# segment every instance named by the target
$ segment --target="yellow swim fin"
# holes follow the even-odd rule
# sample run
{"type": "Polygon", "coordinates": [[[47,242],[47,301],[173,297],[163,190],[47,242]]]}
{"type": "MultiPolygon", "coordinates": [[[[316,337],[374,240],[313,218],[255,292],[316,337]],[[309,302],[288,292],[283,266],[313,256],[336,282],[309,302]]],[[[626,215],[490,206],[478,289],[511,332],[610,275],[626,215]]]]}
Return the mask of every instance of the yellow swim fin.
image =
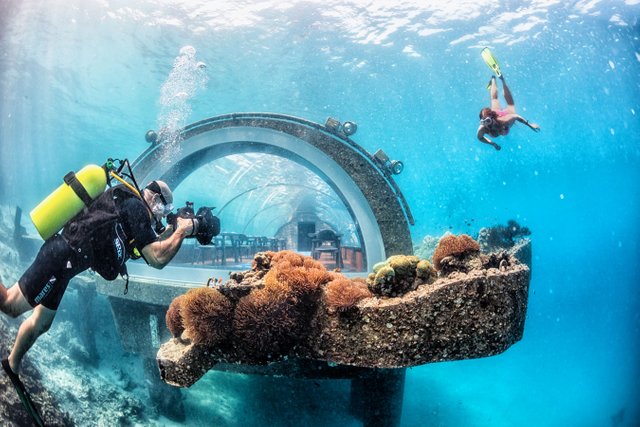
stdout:
{"type": "Polygon", "coordinates": [[[489,68],[495,73],[498,78],[502,78],[502,75],[499,64],[497,60],[493,55],[489,48],[485,47],[481,52],[482,58],[489,68]]]}

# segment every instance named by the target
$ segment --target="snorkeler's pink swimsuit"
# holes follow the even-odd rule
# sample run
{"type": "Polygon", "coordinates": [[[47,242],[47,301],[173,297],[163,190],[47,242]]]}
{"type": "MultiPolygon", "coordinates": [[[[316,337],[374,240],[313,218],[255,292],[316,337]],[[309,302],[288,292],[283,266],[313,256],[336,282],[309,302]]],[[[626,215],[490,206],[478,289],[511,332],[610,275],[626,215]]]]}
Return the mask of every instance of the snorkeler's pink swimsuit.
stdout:
{"type": "MultiPolygon", "coordinates": [[[[496,111],[496,112],[499,117],[503,117],[509,114],[510,114],[510,112],[506,110],[498,110],[500,111],[496,111]]],[[[511,126],[505,125],[502,128],[502,130],[501,135],[505,136],[506,135],[509,133],[510,127],[511,126]]]]}

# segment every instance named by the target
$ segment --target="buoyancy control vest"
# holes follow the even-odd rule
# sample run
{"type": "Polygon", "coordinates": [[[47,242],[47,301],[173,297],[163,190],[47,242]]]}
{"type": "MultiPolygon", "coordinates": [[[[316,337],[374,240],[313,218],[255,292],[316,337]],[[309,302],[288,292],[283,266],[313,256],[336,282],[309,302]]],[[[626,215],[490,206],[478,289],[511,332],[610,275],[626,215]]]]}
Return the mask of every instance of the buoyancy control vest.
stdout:
{"type": "Polygon", "coordinates": [[[134,192],[122,185],[119,185],[108,189],[85,208],[64,226],[62,236],[81,258],[85,259],[91,268],[107,280],[115,280],[120,273],[127,280],[126,261],[130,258],[140,258],[139,254],[135,248],[135,242],[132,236],[127,236],[120,209],[121,203],[130,198],[140,198],[134,192]]]}

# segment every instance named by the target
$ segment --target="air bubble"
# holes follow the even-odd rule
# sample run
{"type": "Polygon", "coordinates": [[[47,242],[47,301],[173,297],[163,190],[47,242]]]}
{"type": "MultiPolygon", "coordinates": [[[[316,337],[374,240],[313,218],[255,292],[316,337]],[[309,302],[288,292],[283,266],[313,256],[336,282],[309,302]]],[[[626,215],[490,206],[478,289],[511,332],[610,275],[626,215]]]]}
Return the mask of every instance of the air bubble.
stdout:
{"type": "Polygon", "coordinates": [[[163,144],[161,158],[162,163],[173,163],[179,157],[182,139],[181,130],[185,125],[191,113],[191,107],[190,102],[198,90],[205,87],[207,80],[207,76],[205,71],[206,65],[195,58],[196,50],[193,46],[186,45],[181,48],[179,54],[174,60],[173,67],[161,88],[160,104],[161,108],[158,119],[159,141],[163,144]]]}
{"type": "Polygon", "coordinates": [[[185,55],[190,57],[194,57],[196,53],[196,49],[193,46],[187,45],[181,48],[179,52],[181,56],[182,55],[185,55]]]}

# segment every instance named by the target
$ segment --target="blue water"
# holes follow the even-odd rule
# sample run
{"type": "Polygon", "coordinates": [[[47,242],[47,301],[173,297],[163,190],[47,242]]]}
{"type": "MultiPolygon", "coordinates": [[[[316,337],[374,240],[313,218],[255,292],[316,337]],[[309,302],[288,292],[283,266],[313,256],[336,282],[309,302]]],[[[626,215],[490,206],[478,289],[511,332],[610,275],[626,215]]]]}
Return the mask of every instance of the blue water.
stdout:
{"type": "MultiPolygon", "coordinates": [[[[523,340],[501,355],[486,359],[429,365],[411,369],[407,378],[402,426],[610,426],[612,414],[626,407],[623,426],[640,426],[640,228],[640,1],[482,1],[370,1],[240,2],[172,1],[1,1],[0,8],[0,199],[3,204],[32,207],[52,189],[67,171],[111,157],[135,159],[146,147],[144,134],[164,121],[161,91],[183,46],[194,46],[198,61],[206,62],[206,77],[180,107],[182,125],[215,115],[239,111],[267,111],[294,115],[322,123],[329,116],[359,123],[355,140],[371,152],[381,147],[393,158],[405,161],[405,171],[396,178],[417,220],[411,231],[415,241],[445,232],[468,233],[512,218],[531,229],[534,255],[528,314],[523,340]],[[520,113],[543,128],[537,135],[518,123],[507,138],[497,140],[503,147],[500,152],[475,140],[479,110],[489,103],[485,87],[491,73],[480,58],[480,48],[488,44],[498,57],[520,113]]],[[[199,425],[215,403],[198,404],[212,389],[222,396],[227,391],[249,399],[224,408],[252,425],[299,425],[268,413],[279,409],[270,393],[259,394],[254,387],[278,388],[278,384],[245,382],[213,373],[186,392],[192,414],[186,424],[199,425]]],[[[300,408],[298,422],[322,426],[322,412],[309,401],[291,396],[300,408]]],[[[324,420],[328,424],[347,424],[354,421],[335,415],[324,420]]],[[[236,425],[221,416],[220,425],[236,425]]]]}

